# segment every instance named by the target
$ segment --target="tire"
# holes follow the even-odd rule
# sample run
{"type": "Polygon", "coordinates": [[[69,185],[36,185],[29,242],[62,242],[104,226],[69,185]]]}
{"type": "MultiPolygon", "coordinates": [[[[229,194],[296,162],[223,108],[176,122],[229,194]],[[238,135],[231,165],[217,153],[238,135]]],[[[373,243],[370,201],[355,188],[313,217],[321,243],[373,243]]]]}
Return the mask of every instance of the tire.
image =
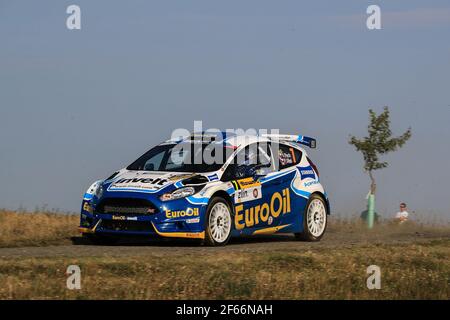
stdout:
{"type": "Polygon", "coordinates": [[[119,238],[112,236],[107,235],[89,234],[85,234],[87,235],[83,235],[92,243],[96,245],[112,245],[116,244],[119,240],[119,238]]]}
{"type": "Polygon", "coordinates": [[[231,236],[232,224],[232,212],[231,208],[229,204],[224,198],[220,197],[214,197],[210,202],[207,209],[205,225],[205,239],[204,243],[209,246],[222,246],[227,244],[231,236]]]}
{"type": "Polygon", "coordinates": [[[309,199],[305,208],[305,211],[303,215],[303,232],[295,234],[296,238],[300,240],[307,241],[319,241],[324,234],[327,226],[328,215],[327,208],[325,201],[321,196],[317,194],[313,194],[309,199]]]}

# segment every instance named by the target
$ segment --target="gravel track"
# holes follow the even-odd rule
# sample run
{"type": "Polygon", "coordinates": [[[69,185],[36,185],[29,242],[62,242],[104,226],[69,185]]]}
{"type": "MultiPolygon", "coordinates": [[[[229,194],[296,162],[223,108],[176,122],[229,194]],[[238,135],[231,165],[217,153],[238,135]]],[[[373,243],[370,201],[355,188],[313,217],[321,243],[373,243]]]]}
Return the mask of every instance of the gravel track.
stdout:
{"type": "Polygon", "coordinates": [[[149,256],[162,257],[192,254],[204,254],[221,252],[225,253],[266,252],[284,252],[288,251],[293,252],[297,251],[329,249],[336,247],[343,247],[366,246],[374,244],[387,244],[418,243],[442,239],[450,239],[450,229],[425,231],[421,229],[416,230],[412,229],[392,228],[388,230],[370,231],[359,230],[343,232],[341,228],[337,230],[329,229],[321,241],[313,243],[296,241],[292,235],[276,235],[234,239],[225,247],[205,247],[196,242],[185,240],[154,240],[146,241],[129,240],[114,246],[103,246],[93,245],[80,237],[75,237],[63,245],[53,246],[0,248],[0,258],[32,258],[55,257],[106,257],[149,256]]]}

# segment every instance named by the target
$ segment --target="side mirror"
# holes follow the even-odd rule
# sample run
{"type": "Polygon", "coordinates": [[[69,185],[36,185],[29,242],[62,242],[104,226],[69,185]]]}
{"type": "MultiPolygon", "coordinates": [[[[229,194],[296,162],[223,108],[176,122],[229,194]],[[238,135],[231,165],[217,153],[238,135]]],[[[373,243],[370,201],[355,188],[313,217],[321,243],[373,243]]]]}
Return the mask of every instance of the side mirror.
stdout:
{"type": "Polygon", "coordinates": [[[266,170],[262,169],[264,168],[260,168],[256,170],[255,173],[255,178],[259,178],[264,176],[267,175],[266,170]]]}
{"type": "Polygon", "coordinates": [[[271,172],[270,167],[270,165],[261,165],[256,167],[254,173],[254,179],[256,180],[260,178],[265,176],[271,172]]]}

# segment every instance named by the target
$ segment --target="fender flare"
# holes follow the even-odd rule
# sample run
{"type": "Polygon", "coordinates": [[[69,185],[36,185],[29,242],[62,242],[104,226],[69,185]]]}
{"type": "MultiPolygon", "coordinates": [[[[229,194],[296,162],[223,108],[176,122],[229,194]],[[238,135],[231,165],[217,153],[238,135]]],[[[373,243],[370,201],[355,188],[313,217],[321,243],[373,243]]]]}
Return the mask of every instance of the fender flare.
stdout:
{"type": "Polygon", "coordinates": [[[326,203],[327,215],[331,215],[330,206],[329,200],[327,198],[322,192],[316,191],[311,194],[311,195],[315,194],[321,197],[325,202],[326,203]]]}
{"type": "Polygon", "coordinates": [[[231,197],[226,191],[222,190],[218,190],[212,194],[208,202],[208,205],[213,198],[218,196],[224,198],[230,206],[231,212],[232,217],[234,217],[235,213],[234,205],[231,197]]]}

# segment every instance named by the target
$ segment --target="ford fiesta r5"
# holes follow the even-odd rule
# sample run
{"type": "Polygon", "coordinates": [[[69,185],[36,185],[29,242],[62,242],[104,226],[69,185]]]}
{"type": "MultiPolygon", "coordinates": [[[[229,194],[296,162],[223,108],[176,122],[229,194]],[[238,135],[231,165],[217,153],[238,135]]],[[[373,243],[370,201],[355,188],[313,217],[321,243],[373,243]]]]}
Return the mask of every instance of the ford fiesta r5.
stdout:
{"type": "Polygon", "coordinates": [[[330,212],[328,198],[320,182],[317,168],[301,146],[315,147],[317,141],[308,137],[293,135],[232,136],[224,134],[220,139],[205,138],[203,133],[180,139],[167,141],[151,149],[127,167],[115,173],[105,180],[95,181],[83,196],[79,231],[97,243],[110,243],[129,235],[200,239],[209,245],[225,245],[231,237],[279,233],[293,233],[299,239],[310,241],[319,241],[326,230],[327,216],[330,212]]]}

